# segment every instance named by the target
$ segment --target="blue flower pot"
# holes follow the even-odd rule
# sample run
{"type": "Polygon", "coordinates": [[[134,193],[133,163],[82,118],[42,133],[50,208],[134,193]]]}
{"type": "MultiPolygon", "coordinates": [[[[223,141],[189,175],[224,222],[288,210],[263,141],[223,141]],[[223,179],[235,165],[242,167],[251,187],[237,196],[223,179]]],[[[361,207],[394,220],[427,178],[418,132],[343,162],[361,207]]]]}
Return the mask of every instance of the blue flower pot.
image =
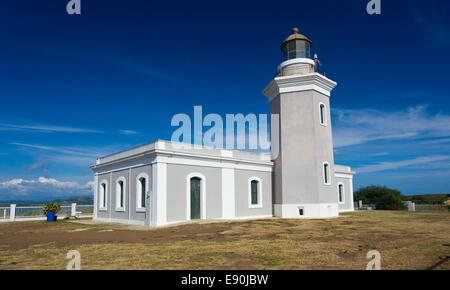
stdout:
{"type": "Polygon", "coordinates": [[[48,212],[47,215],[47,222],[54,222],[56,220],[55,217],[55,213],[53,212],[48,212]]]}

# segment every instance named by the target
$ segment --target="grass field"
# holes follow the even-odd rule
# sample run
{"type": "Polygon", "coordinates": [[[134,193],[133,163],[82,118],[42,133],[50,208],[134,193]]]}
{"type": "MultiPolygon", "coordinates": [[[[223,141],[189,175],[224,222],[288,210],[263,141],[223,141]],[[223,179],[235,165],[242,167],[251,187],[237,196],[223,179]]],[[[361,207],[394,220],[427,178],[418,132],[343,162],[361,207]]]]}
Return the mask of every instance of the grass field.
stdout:
{"type": "Polygon", "coordinates": [[[351,213],[342,214],[340,218],[324,220],[267,219],[263,220],[183,225],[157,229],[143,229],[107,224],[87,224],[65,221],[54,223],[47,223],[43,221],[31,222],[0,223],[0,269],[65,269],[68,261],[65,256],[70,249],[78,250],[81,254],[81,269],[365,269],[368,261],[365,256],[369,250],[376,249],[381,253],[381,269],[450,269],[450,213],[446,212],[365,211],[351,213]]]}

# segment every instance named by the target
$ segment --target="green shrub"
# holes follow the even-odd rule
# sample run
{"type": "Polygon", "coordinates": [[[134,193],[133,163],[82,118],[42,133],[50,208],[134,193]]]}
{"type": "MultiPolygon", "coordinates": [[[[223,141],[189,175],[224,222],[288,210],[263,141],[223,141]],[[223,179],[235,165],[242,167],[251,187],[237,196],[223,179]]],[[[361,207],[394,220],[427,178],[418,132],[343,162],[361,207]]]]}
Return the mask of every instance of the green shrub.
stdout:
{"type": "Polygon", "coordinates": [[[446,201],[447,201],[450,196],[449,194],[425,194],[421,195],[412,195],[402,196],[402,199],[406,201],[411,201],[415,203],[416,205],[419,204],[442,204],[446,201]]]}
{"type": "Polygon", "coordinates": [[[379,201],[379,205],[378,209],[385,210],[402,210],[406,208],[401,198],[391,193],[386,193],[381,196],[379,201]]]}
{"type": "Polygon", "coordinates": [[[54,212],[56,216],[57,214],[60,209],[61,208],[59,204],[55,202],[49,202],[51,203],[46,203],[43,208],[43,211],[44,215],[47,215],[48,212],[54,212]]]}
{"type": "Polygon", "coordinates": [[[379,209],[390,210],[400,210],[405,209],[404,205],[401,198],[401,192],[397,190],[389,188],[385,186],[376,186],[373,185],[361,188],[355,192],[354,196],[355,200],[363,200],[361,201],[366,204],[370,204],[379,203],[379,209]]]}

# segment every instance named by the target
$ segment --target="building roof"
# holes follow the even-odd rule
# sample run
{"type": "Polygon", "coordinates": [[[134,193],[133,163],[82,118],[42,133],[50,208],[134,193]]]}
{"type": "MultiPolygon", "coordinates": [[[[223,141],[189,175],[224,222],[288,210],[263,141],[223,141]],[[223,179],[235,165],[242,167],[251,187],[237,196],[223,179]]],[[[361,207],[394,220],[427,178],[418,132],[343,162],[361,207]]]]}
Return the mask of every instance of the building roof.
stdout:
{"type": "Polygon", "coordinates": [[[298,33],[299,32],[298,28],[293,28],[292,30],[292,34],[288,36],[282,44],[281,47],[282,47],[288,42],[294,40],[304,40],[310,42],[308,43],[313,43],[307,37],[303,35],[298,33]]]}
{"type": "Polygon", "coordinates": [[[340,165],[336,164],[334,165],[335,173],[338,173],[350,175],[354,175],[355,173],[356,172],[352,171],[350,166],[340,165]]]}
{"type": "Polygon", "coordinates": [[[172,156],[176,156],[188,158],[193,158],[210,159],[237,162],[249,163],[270,166],[274,165],[273,164],[270,153],[261,153],[236,150],[231,150],[191,144],[160,140],[155,141],[102,157],[98,158],[96,164],[90,167],[94,169],[108,165],[157,153],[172,156]]]}

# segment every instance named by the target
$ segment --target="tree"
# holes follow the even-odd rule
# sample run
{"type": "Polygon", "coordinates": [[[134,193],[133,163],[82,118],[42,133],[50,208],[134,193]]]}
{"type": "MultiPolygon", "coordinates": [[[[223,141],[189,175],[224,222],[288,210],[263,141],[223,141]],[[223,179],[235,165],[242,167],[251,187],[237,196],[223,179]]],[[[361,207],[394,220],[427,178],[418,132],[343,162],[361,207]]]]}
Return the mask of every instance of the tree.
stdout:
{"type": "Polygon", "coordinates": [[[378,208],[382,210],[401,210],[405,209],[405,206],[402,201],[400,197],[395,195],[391,193],[386,193],[381,196],[381,197],[379,201],[379,206],[378,208]]]}
{"type": "Polygon", "coordinates": [[[379,209],[390,210],[400,210],[405,208],[402,201],[401,196],[401,192],[397,190],[389,188],[385,186],[378,186],[370,185],[372,186],[363,187],[356,191],[354,197],[355,195],[355,200],[362,200],[363,203],[369,204],[378,203],[379,205],[379,209]]]}

